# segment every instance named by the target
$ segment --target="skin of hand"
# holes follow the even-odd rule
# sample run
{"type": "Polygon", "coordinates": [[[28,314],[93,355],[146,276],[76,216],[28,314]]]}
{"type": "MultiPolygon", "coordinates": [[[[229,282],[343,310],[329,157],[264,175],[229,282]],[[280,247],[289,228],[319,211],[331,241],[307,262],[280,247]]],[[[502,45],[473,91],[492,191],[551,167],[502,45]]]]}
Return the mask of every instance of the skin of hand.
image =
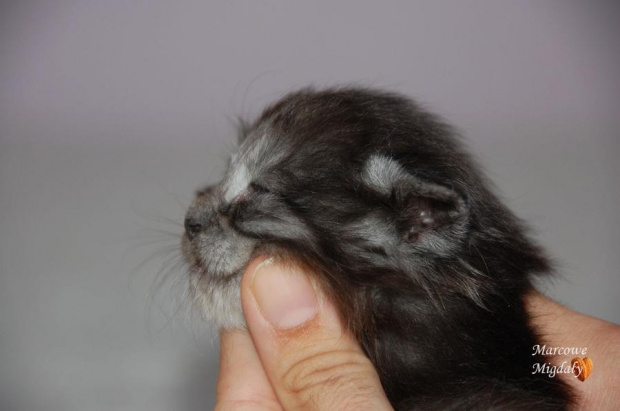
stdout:
{"type": "MultiPolygon", "coordinates": [[[[392,409],[382,388],[376,371],[353,337],[347,333],[334,307],[313,280],[299,267],[279,262],[267,257],[259,257],[250,263],[245,272],[241,284],[242,306],[249,330],[233,330],[222,332],[220,339],[220,367],[218,380],[216,410],[323,410],[388,410],[392,409]]],[[[536,291],[526,297],[526,306],[533,319],[533,325],[542,336],[548,347],[588,347],[588,355],[593,359],[595,366],[591,376],[583,382],[568,374],[557,374],[555,378],[565,378],[576,392],[576,409],[616,409],[620,404],[620,338],[620,327],[570,310],[536,291]]]]}
{"type": "MultiPolygon", "coordinates": [[[[573,388],[575,395],[574,409],[613,410],[620,410],[620,326],[589,316],[573,311],[538,292],[533,292],[526,298],[526,308],[531,315],[534,326],[542,337],[547,347],[572,347],[587,348],[587,356],[591,358],[593,362],[592,374],[584,381],[580,381],[572,374],[557,374],[555,378],[562,378],[573,388]]],[[[573,355],[555,357],[553,363],[559,364],[566,360],[570,363],[573,355]]]]}

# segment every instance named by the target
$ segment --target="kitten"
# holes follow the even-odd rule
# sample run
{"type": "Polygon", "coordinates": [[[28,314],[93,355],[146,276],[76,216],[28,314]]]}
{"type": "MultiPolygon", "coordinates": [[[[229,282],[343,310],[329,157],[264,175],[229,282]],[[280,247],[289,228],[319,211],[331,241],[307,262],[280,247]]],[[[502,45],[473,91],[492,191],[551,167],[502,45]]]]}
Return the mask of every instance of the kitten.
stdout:
{"type": "Polygon", "coordinates": [[[529,322],[522,298],[532,287],[532,276],[550,273],[548,259],[526,234],[525,226],[502,204],[449,125],[398,94],[359,88],[318,90],[306,89],[292,93],[265,110],[255,123],[244,131],[223,182],[200,191],[186,214],[183,250],[190,267],[190,282],[193,298],[220,328],[245,327],[239,289],[241,273],[253,257],[264,252],[290,258],[314,269],[322,286],[338,306],[342,317],[378,370],[384,388],[392,404],[398,409],[433,408],[563,409],[569,403],[570,391],[559,379],[532,373],[534,363],[545,363],[549,359],[531,352],[539,340],[529,322]]]}

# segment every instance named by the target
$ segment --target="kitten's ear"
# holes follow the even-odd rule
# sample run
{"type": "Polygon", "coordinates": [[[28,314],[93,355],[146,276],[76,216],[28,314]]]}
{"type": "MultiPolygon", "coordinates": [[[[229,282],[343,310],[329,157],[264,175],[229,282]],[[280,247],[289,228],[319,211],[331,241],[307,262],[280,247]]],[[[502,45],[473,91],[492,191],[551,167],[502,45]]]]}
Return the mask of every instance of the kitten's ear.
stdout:
{"type": "Polygon", "coordinates": [[[445,251],[449,248],[449,244],[459,240],[464,236],[469,218],[469,210],[466,201],[461,195],[451,188],[433,183],[413,175],[405,170],[398,162],[386,156],[380,155],[373,155],[367,160],[362,174],[364,183],[385,198],[389,198],[390,203],[399,215],[402,237],[403,242],[413,243],[437,251],[445,251]]]}
{"type": "Polygon", "coordinates": [[[391,198],[399,213],[404,228],[403,233],[403,240],[411,243],[430,242],[437,241],[437,236],[446,235],[461,237],[469,217],[468,208],[464,199],[455,191],[450,188],[427,182],[408,174],[404,179],[395,181],[392,189],[391,198]]]}

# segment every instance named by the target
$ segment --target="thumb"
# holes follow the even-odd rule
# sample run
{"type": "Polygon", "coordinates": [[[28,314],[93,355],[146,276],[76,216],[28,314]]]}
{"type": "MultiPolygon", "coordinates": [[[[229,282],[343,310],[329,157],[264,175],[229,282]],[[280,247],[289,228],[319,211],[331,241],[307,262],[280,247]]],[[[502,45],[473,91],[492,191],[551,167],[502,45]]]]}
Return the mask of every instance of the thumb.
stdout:
{"type": "Polygon", "coordinates": [[[382,410],[391,408],[374,367],[352,336],[345,331],[335,308],[301,268],[269,258],[263,257],[252,262],[246,270],[241,285],[242,303],[247,325],[266,373],[281,404],[286,409],[382,410]]]}

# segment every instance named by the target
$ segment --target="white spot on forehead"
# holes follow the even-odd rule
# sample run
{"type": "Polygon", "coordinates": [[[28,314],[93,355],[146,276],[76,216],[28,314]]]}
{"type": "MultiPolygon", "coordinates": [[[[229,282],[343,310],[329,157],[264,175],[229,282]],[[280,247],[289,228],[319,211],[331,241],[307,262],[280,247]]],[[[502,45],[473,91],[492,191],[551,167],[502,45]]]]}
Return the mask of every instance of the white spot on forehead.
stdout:
{"type": "Polygon", "coordinates": [[[230,202],[245,190],[251,181],[251,177],[247,167],[244,163],[240,162],[232,166],[231,172],[225,181],[224,190],[224,198],[226,202],[230,202]]]}
{"type": "Polygon", "coordinates": [[[369,187],[382,193],[388,195],[391,193],[393,187],[397,181],[406,178],[407,174],[400,164],[394,160],[382,155],[374,154],[366,161],[362,174],[362,179],[369,187]]]}
{"type": "Polygon", "coordinates": [[[247,188],[250,183],[262,173],[267,172],[286,156],[286,152],[283,147],[270,138],[269,134],[265,133],[254,139],[247,140],[241,145],[240,150],[232,155],[230,159],[230,168],[227,176],[224,181],[223,185],[224,201],[230,202],[243,192],[247,188]]]}
{"type": "Polygon", "coordinates": [[[248,147],[244,154],[249,164],[254,164],[257,168],[264,169],[275,166],[286,154],[286,151],[281,144],[282,140],[276,140],[270,136],[269,132],[265,132],[252,142],[252,145],[248,147]]]}

